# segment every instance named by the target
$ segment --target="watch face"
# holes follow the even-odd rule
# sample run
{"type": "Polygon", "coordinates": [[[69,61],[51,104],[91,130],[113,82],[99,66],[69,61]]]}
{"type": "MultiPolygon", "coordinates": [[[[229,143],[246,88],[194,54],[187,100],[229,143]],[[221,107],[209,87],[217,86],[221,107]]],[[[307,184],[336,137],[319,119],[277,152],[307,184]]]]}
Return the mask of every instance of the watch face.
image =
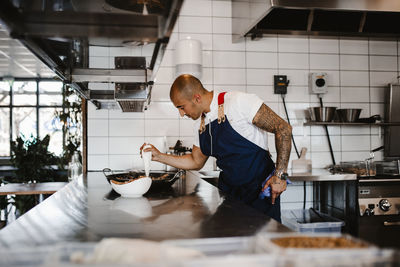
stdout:
{"type": "Polygon", "coordinates": [[[287,173],[283,173],[280,178],[280,179],[285,180],[287,180],[288,176],[288,174],[287,173]]]}

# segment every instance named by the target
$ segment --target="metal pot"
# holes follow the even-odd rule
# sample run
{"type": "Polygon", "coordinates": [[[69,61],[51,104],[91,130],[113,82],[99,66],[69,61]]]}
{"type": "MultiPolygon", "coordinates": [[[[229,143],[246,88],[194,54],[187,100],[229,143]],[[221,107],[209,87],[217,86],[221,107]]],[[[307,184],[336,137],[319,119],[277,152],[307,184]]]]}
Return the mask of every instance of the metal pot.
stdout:
{"type": "Polygon", "coordinates": [[[336,107],[322,107],[324,108],[318,107],[310,107],[309,109],[311,120],[319,122],[329,122],[333,120],[335,113],[336,107]]]}
{"type": "Polygon", "coordinates": [[[358,120],[362,109],[336,109],[337,113],[342,123],[343,122],[355,122],[358,120]]]}

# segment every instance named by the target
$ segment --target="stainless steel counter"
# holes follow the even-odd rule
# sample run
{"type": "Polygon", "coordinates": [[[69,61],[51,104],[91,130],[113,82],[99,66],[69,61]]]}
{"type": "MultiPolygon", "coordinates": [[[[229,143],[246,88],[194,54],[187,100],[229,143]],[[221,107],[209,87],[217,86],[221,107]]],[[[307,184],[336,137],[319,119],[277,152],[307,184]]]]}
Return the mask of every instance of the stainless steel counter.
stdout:
{"type": "Polygon", "coordinates": [[[158,241],[168,239],[201,238],[208,237],[245,236],[251,235],[259,231],[282,232],[291,231],[284,226],[244,204],[222,196],[217,188],[204,181],[194,174],[188,172],[185,178],[179,180],[170,188],[154,191],[150,191],[141,198],[137,199],[122,198],[112,190],[101,172],[92,172],[86,177],[69,184],[34,208],[0,231],[0,246],[11,247],[49,245],[64,241],[97,241],[105,237],[119,237],[140,238],[158,241]]]}
{"type": "Polygon", "coordinates": [[[293,173],[290,171],[288,171],[290,181],[304,181],[311,182],[316,181],[320,182],[329,181],[352,181],[357,180],[357,175],[355,174],[349,174],[345,173],[341,174],[333,174],[328,171],[329,170],[323,169],[311,169],[313,170],[309,173],[293,173]]]}
{"type": "MultiPolygon", "coordinates": [[[[340,174],[331,174],[328,170],[324,169],[312,169],[312,171],[308,173],[292,173],[291,169],[288,172],[290,180],[294,182],[303,181],[311,182],[313,181],[317,181],[321,182],[326,181],[350,181],[357,180],[357,174],[345,174],[347,173],[340,174]]],[[[205,179],[219,178],[219,171],[190,171],[194,174],[205,179]]]]}

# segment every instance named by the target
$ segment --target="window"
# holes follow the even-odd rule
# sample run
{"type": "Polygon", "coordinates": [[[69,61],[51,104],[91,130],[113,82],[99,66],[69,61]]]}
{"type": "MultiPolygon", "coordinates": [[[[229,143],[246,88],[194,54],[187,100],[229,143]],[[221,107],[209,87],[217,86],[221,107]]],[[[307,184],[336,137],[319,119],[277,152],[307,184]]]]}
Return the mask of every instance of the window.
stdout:
{"type": "Polygon", "coordinates": [[[9,105],[10,103],[10,87],[9,83],[1,81],[0,82],[0,105],[9,105]]]}
{"type": "Polygon", "coordinates": [[[32,135],[32,136],[36,137],[37,135],[37,124],[36,109],[33,107],[15,107],[15,105],[12,109],[12,139],[14,140],[18,137],[22,135],[28,138],[32,135]]]}
{"type": "Polygon", "coordinates": [[[57,111],[61,112],[62,108],[52,107],[50,108],[40,108],[39,113],[39,125],[40,139],[44,138],[47,134],[50,135],[49,151],[53,152],[57,155],[62,155],[63,145],[62,124],[58,118],[54,116],[55,112],[57,111]]]}
{"type": "Polygon", "coordinates": [[[35,81],[14,81],[12,87],[12,99],[13,105],[36,105],[37,101],[37,86],[35,81]]]}
{"type": "Polygon", "coordinates": [[[63,96],[63,86],[62,82],[49,79],[39,79],[35,80],[29,79],[21,79],[15,78],[15,80],[0,81],[0,156],[10,156],[11,141],[22,135],[28,138],[31,136],[42,138],[49,133],[50,139],[49,150],[57,155],[62,155],[63,141],[62,126],[55,114],[56,111],[62,110],[63,96]]]}
{"type": "Polygon", "coordinates": [[[10,155],[10,110],[7,108],[0,108],[0,156],[6,156],[10,155]]]}

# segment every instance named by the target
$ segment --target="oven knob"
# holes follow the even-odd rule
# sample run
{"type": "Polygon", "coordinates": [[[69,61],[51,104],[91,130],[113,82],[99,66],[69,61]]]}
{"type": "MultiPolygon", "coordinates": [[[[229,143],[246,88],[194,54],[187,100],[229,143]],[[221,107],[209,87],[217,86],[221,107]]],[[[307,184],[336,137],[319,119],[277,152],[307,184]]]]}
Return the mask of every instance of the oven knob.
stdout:
{"type": "Polygon", "coordinates": [[[389,210],[391,206],[390,202],[386,199],[382,199],[381,201],[380,199],[379,205],[380,209],[386,212],[387,211],[389,210]]]}
{"type": "Polygon", "coordinates": [[[370,216],[374,215],[374,210],[372,209],[366,208],[364,214],[366,216],[370,216]]]}

